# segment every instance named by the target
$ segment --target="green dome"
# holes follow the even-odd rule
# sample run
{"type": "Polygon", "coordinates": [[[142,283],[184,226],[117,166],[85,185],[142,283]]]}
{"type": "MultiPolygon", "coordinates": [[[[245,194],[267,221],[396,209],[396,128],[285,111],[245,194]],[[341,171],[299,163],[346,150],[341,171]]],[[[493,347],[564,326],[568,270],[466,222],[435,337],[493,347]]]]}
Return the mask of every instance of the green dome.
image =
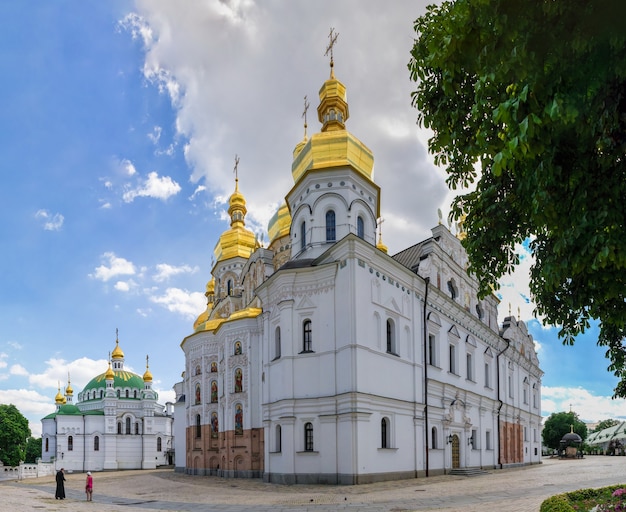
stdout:
{"type": "MultiPolygon", "coordinates": [[[[134,373],[123,370],[117,370],[113,372],[115,376],[113,384],[114,389],[128,389],[142,391],[144,388],[144,381],[142,377],[134,373]]],[[[106,372],[93,378],[84,388],[82,392],[83,401],[87,399],[85,393],[93,390],[106,389],[106,372]]],[[[97,398],[99,398],[99,393],[97,393],[97,398]]],[[[140,399],[140,394],[136,397],[140,399]]],[[[125,398],[123,394],[121,398],[125,398]]]]}
{"type": "Polygon", "coordinates": [[[60,407],[56,414],[59,415],[80,415],[82,414],[78,407],[76,405],[72,404],[67,404],[60,406],[60,407]]]}

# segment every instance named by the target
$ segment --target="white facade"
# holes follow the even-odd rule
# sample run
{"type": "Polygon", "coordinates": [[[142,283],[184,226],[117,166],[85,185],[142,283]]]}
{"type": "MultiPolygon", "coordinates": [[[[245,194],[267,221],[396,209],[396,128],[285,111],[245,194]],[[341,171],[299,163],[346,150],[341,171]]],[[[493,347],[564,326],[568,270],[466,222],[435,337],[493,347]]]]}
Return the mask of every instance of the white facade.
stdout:
{"type": "Polygon", "coordinates": [[[147,368],[143,377],[124,370],[124,355],[118,344],[112,356],[112,364],[106,372],[93,378],[78,396],[77,404],[73,404],[73,391],[69,382],[64,396],[59,392],[56,397],[56,411],[42,419],[42,462],[55,462],[56,467],[72,471],[89,471],[139,469],[153,469],[159,466],[172,464],[174,456],[173,407],[170,403],[167,407],[157,404],[157,393],[152,390],[152,376],[147,368]]]}
{"type": "Polygon", "coordinates": [[[223,234],[215,249],[217,258],[207,290],[207,309],[194,324],[194,333],[183,340],[186,364],[180,395],[186,402],[179,418],[187,424],[185,472],[229,476],[257,476],[273,482],[350,484],[433,475],[466,468],[492,468],[541,462],[540,393],[542,375],[533,344],[524,324],[510,315],[500,327],[497,322],[497,298],[477,299],[477,282],[467,274],[467,256],[459,239],[441,224],[432,230],[432,237],[391,257],[376,236],[381,191],[373,180],[373,157],[364,145],[344,129],[348,106],[332,95],[346,94],[332,73],[320,92],[319,119],[341,119],[296,146],[292,169],[295,185],[286,195],[286,203],[271,222],[269,247],[251,246],[244,226],[245,202],[237,187],[230,201],[231,229],[223,234]],[[243,408],[243,428],[236,426],[238,406],[243,408]],[[235,370],[243,371],[243,386],[236,387],[235,370]],[[232,248],[236,240],[250,248],[236,252],[232,248]],[[213,382],[220,392],[212,395],[213,382]]]}

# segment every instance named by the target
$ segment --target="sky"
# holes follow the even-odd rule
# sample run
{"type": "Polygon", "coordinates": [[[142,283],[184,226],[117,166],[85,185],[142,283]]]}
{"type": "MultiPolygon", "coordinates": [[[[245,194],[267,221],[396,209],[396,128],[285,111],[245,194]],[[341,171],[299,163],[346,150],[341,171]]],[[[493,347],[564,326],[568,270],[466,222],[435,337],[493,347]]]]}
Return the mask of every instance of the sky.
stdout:
{"type": "MultiPolygon", "coordinates": [[[[382,190],[383,239],[391,255],[430,236],[440,208],[446,218],[452,196],[445,185],[445,169],[436,168],[427,150],[428,133],[417,126],[407,65],[414,36],[413,21],[425,12],[426,1],[326,0],[291,2],[242,0],[191,2],[166,1],[27,0],[0,3],[0,63],[3,79],[0,83],[0,169],[0,403],[13,403],[28,418],[33,435],[41,436],[41,418],[55,410],[54,396],[71,381],[75,396],[95,376],[104,372],[118,332],[126,368],[143,375],[147,356],[161,404],[174,399],[173,385],[181,379],[185,359],[180,344],[205,306],[204,288],[209,279],[215,243],[228,226],[227,199],[234,189],[233,165],[237,154],[239,186],[247,201],[246,225],[267,244],[267,223],[293,184],[291,174],[292,150],[303,137],[304,96],[311,105],[307,118],[309,134],[320,130],[316,114],[318,91],[330,71],[325,51],[331,26],[339,35],[334,50],[335,74],[347,87],[350,112],[347,128],[374,151],[375,180],[382,190]]],[[[510,312],[528,323],[543,368],[542,415],[571,409],[587,422],[610,418],[626,419],[624,400],[610,400],[617,380],[608,372],[603,350],[596,346],[597,326],[570,347],[562,346],[555,327],[544,327],[534,317],[528,289],[528,270],[533,260],[522,245],[517,273],[502,279],[500,321],[510,312]]]]}

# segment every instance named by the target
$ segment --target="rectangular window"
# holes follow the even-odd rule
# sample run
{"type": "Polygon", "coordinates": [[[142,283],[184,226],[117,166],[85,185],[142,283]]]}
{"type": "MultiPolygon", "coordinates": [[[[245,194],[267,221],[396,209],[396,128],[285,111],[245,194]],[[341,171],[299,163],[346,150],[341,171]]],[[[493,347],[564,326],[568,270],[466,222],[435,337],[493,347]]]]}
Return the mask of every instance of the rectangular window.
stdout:
{"type": "Polygon", "coordinates": [[[491,438],[491,431],[486,431],[485,434],[485,447],[487,450],[491,450],[492,449],[491,438]]]}
{"type": "Polygon", "coordinates": [[[478,449],[480,448],[479,443],[479,438],[478,433],[476,429],[471,430],[471,439],[470,437],[471,445],[471,449],[478,449]]]}
{"type": "Polygon", "coordinates": [[[455,374],[457,374],[456,361],[456,349],[455,345],[451,344],[450,343],[449,350],[449,369],[450,373],[455,374]]]}
{"type": "Polygon", "coordinates": [[[428,348],[429,364],[433,366],[436,366],[436,339],[434,335],[429,333],[429,337],[428,342],[429,344],[428,348]]]}
{"type": "Polygon", "coordinates": [[[509,375],[508,378],[508,391],[509,391],[508,395],[511,399],[512,398],[514,397],[513,388],[513,380],[512,375],[509,375]]]}
{"type": "Polygon", "coordinates": [[[312,352],[312,326],[310,320],[306,320],[303,324],[303,352],[312,352]]]}
{"type": "Polygon", "coordinates": [[[528,441],[528,435],[527,428],[528,427],[524,426],[524,432],[523,430],[524,436],[524,440],[525,442],[528,441]]]}
{"type": "Polygon", "coordinates": [[[473,372],[473,360],[472,355],[473,354],[470,353],[466,354],[466,367],[467,379],[471,381],[475,380],[474,379],[473,372]]]}
{"type": "Polygon", "coordinates": [[[485,387],[490,388],[490,367],[489,363],[485,363],[485,387]]]}

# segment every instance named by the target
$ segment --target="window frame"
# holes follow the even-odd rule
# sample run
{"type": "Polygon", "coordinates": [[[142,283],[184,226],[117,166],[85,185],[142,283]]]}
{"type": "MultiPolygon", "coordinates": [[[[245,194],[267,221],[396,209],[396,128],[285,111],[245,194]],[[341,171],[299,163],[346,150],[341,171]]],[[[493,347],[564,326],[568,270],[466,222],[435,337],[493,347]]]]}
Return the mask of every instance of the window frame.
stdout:
{"type": "Polygon", "coordinates": [[[306,422],[304,425],[304,452],[314,452],[314,436],[313,438],[314,431],[312,422],[306,422]]]}
{"type": "Polygon", "coordinates": [[[334,210],[331,209],[326,212],[325,217],[325,224],[326,242],[334,242],[337,240],[336,231],[336,216],[334,210]]]}
{"type": "Polygon", "coordinates": [[[309,353],[313,352],[312,345],[312,323],[311,319],[307,318],[308,319],[303,320],[302,327],[302,353],[309,353]]]}

